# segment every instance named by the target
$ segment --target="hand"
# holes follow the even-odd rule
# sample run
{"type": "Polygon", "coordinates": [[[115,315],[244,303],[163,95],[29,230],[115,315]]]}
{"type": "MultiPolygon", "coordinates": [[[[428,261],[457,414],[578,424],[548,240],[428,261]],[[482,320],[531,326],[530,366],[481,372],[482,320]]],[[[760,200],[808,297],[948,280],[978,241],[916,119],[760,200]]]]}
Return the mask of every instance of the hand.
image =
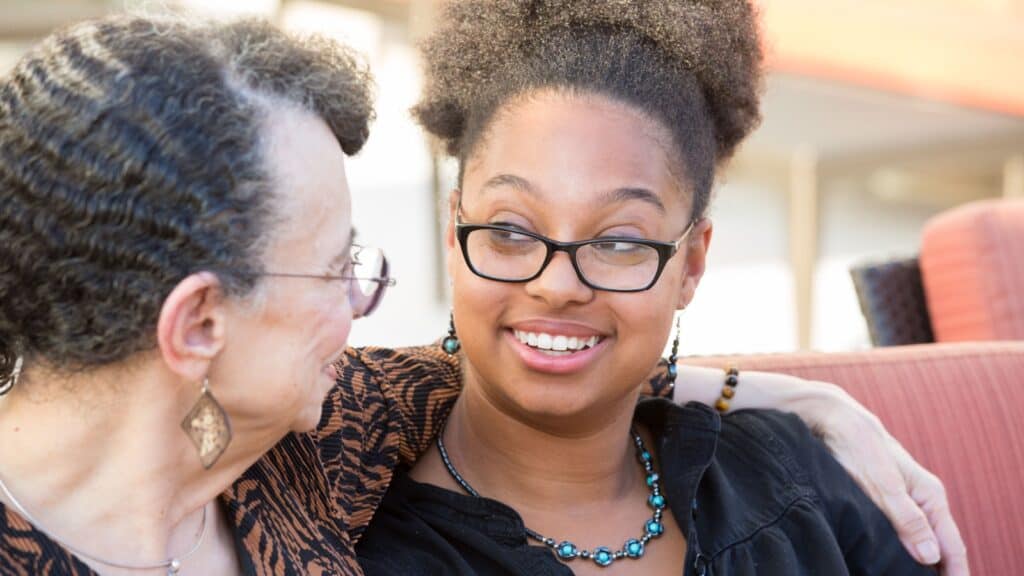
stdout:
{"type": "Polygon", "coordinates": [[[879,419],[843,390],[829,383],[830,392],[821,397],[827,406],[805,412],[815,415],[809,424],[820,435],[835,457],[893,524],[904,546],[920,563],[932,565],[940,562],[940,574],[944,576],[969,576],[969,570],[965,546],[951,513],[945,489],[940,479],[921,466],[884,427],[879,419]]]}

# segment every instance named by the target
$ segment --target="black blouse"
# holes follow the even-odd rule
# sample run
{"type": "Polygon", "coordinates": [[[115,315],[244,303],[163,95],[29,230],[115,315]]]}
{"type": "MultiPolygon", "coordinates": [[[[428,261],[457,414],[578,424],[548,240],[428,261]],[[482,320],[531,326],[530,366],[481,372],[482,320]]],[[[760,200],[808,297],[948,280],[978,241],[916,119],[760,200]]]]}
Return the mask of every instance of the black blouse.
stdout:
{"type": "MultiPolygon", "coordinates": [[[[693,402],[682,408],[662,399],[650,399],[638,404],[636,418],[655,435],[663,488],[670,510],[688,539],[684,575],[840,575],[845,574],[896,575],[935,574],[932,568],[919,566],[903,548],[888,520],[797,417],[773,411],[739,411],[721,418],[713,409],[693,402]]],[[[521,516],[506,505],[490,499],[476,498],[412,480],[405,473],[397,475],[356,551],[366,575],[569,575],[572,565],[559,561],[549,549],[528,542],[521,516]]],[[[636,564],[638,573],[643,573],[643,560],[622,560],[636,564]]]]}

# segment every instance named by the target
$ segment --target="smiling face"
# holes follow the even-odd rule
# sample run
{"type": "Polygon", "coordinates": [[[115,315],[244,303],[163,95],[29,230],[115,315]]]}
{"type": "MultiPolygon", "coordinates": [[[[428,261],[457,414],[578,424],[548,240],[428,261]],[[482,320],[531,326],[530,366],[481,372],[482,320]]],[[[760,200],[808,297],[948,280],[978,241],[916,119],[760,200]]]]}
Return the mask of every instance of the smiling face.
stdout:
{"type": "MultiPolygon", "coordinates": [[[[705,250],[710,237],[710,225],[704,220],[691,231],[654,286],[644,292],[618,293],[591,289],[579,279],[566,252],[557,252],[541,276],[524,283],[501,283],[479,277],[469,269],[450,229],[448,237],[456,326],[468,360],[467,387],[474,387],[502,410],[526,418],[603,417],[609,408],[633,399],[643,379],[655,365],[667,338],[674,310],[687,304],[703,271],[705,250]]],[[[671,242],[680,238],[691,220],[690,199],[668,131],[632,107],[599,96],[541,92],[520,99],[501,110],[466,163],[461,194],[461,220],[468,224],[497,224],[510,226],[565,242],[615,236],[671,242]]]]}
{"type": "MultiPolygon", "coordinates": [[[[219,372],[210,376],[212,388],[231,416],[236,431],[272,441],[289,431],[303,432],[313,429],[319,422],[322,404],[336,377],[332,364],[343,352],[353,320],[347,283],[333,279],[266,277],[254,296],[233,304],[227,329],[227,346],[215,366],[219,372]]],[[[344,154],[327,125],[313,113],[280,106],[271,113],[266,129],[266,158],[275,183],[273,227],[263,263],[267,272],[293,274],[343,274],[348,268],[351,236],[350,201],[344,168],[344,154]]]]}

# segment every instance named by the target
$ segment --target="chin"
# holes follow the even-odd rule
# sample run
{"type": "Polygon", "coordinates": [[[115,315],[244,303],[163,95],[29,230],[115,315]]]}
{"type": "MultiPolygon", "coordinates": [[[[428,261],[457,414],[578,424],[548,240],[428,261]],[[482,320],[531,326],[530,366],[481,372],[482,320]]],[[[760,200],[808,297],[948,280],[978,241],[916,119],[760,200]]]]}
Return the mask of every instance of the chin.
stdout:
{"type": "Polygon", "coordinates": [[[321,402],[314,407],[308,407],[300,413],[293,423],[291,431],[297,433],[306,433],[313,432],[319,426],[323,411],[321,402]]]}
{"type": "Polygon", "coordinates": [[[528,389],[520,388],[513,391],[507,398],[516,411],[520,412],[522,416],[531,420],[566,419],[574,420],[581,417],[585,417],[599,405],[600,399],[592,397],[588,394],[581,394],[579,390],[567,390],[562,387],[532,386],[528,389]]]}

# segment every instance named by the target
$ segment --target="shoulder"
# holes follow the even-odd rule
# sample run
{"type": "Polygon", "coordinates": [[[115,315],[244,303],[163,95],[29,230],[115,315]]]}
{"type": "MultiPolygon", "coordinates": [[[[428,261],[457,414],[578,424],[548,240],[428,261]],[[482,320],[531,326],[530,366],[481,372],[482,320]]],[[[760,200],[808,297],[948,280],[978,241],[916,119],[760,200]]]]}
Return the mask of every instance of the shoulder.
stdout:
{"type": "Polygon", "coordinates": [[[320,423],[314,436],[322,469],[326,475],[333,499],[340,505],[355,540],[369,521],[391,478],[391,471],[401,462],[412,463],[425,450],[457,396],[459,383],[458,360],[443,353],[437,345],[394,349],[377,347],[349,348],[337,365],[338,379],[323,405],[320,423]]]}
{"type": "Polygon", "coordinates": [[[328,435],[344,422],[360,421],[366,425],[382,424],[393,418],[397,427],[402,424],[401,420],[417,416],[419,407],[449,400],[458,389],[460,377],[458,360],[445,354],[435,345],[392,349],[380,347],[349,348],[337,364],[337,381],[325,400],[320,426],[321,434],[328,435]]]}
{"type": "Polygon", "coordinates": [[[715,462],[733,474],[743,474],[750,470],[757,470],[762,482],[762,490],[770,491],[763,496],[779,501],[790,501],[800,498],[808,499],[828,513],[832,495],[840,486],[850,490],[857,490],[853,480],[835,458],[821,439],[815,436],[805,423],[796,415],[772,410],[743,410],[723,416],[715,462]]]}
{"type": "MultiPolygon", "coordinates": [[[[807,542],[809,538],[828,536],[811,556],[821,556],[820,551],[833,546],[851,572],[875,574],[932,574],[931,569],[917,564],[904,549],[889,521],[833,456],[823,442],[795,415],[769,410],[748,410],[724,416],[716,462],[732,482],[741,482],[752,477],[757,479],[744,485],[758,500],[752,504],[775,512],[777,520],[787,519],[792,528],[787,532],[794,540],[807,542]]],[[[757,516],[758,512],[749,510],[738,515],[762,523],[771,519],[757,516]]]]}
{"type": "Polygon", "coordinates": [[[724,417],[721,444],[727,450],[742,451],[741,444],[750,444],[756,446],[760,466],[771,471],[782,481],[790,482],[821,505],[832,521],[839,507],[847,508],[853,504],[865,513],[877,512],[872,502],[861,491],[847,471],[835,458],[821,439],[815,436],[803,421],[795,415],[771,410],[746,410],[724,417]]]}
{"type": "Polygon", "coordinates": [[[388,381],[397,384],[434,380],[455,381],[459,379],[460,364],[458,355],[450,355],[441,350],[440,345],[430,345],[398,348],[394,349],[378,347],[352,348],[349,352],[361,361],[364,366],[380,375],[386,375],[388,381]]]}
{"type": "Polygon", "coordinates": [[[744,460],[745,465],[754,462],[778,475],[778,480],[793,483],[805,488],[812,488],[815,481],[807,466],[813,460],[831,456],[823,442],[815,436],[798,416],[774,410],[741,410],[723,416],[719,450],[724,449],[728,454],[741,453],[748,458],[744,460]]]}
{"type": "Polygon", "coordinates": [[[42,574],[58,574],[70,576],[87,576],[95,573],[78,559],[69,551],[43,533],[14,511],[0,501],[0,576],[32,576],[42,574]]]}
{"type": "Polygon", "coordinates": [[[730,542],[742,541],[785,518],[798,516],[801,529],[819,529],[828,525],[817,487],[817,480],[807,466],[808,454],[817,449],[819,444],[799,418],[779,412],[767,410],[749,410],[731,413],[722,417],[714,449],[714,454],[697,489],[697,496],[702,505],[720,509],[723,521],[712,526],[716,547],[728,547],[730,542]]]}

